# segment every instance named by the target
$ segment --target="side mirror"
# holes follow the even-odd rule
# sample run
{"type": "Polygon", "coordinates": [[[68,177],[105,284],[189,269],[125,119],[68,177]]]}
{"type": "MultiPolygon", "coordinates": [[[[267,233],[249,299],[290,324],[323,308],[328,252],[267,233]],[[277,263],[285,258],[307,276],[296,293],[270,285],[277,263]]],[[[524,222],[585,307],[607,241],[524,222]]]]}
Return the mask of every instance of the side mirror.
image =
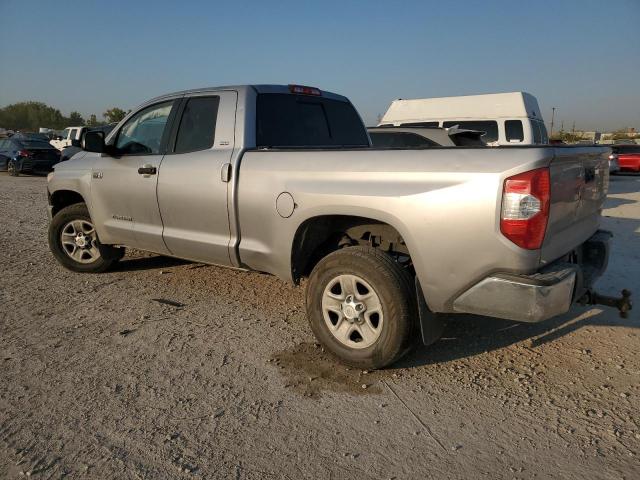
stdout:
{"type": "Polygon", "coordinates": [[[84,151],[99,153],[103,153],[105,149],[104,137],[104,133],[99,131],[93,131],[85,133],[81,146],[84,151]]]}

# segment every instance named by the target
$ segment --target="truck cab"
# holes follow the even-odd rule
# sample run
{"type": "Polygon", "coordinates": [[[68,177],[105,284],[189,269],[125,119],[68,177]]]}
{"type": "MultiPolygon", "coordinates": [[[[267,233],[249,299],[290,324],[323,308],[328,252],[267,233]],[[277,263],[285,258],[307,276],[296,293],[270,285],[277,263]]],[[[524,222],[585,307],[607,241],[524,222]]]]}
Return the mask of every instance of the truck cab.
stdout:
{"type": "Polygon", "coordinates": [[[61,134],[49,142],[56,148],[61,151],[66,147],[72,145],[73,140],[80,140],[83,132],[88,127],[82,126],[77,126],[73,127],[68,127],[63,130],[61,134]]]}
{"type": "Polygon", "coordinates": [[[435,342],[442,333],[444,313],[471,313],[527,322],[539,322],[568,311],[573,302],[583,297],[607,266],[609,234],[597,231],[608,184],[607,147],[440,147],[424,149],[373,148],[362,120],[347,97],[299,85],[250,85],[190,90],[157,97],[136,108],[109,133],[88,130],[83,139],[83,152],[58,165],[47,181],[50,210],[49,242],[52,253],[64,267],[76,272],[99,273],[112,267],[128,247],[198,262],[272,274],[297,284],[306,277],[307,316],[313,333],[328,350],[347,363],[362,368],[380,368],[398,360],[420,336],[426,345],[435,342]]]}

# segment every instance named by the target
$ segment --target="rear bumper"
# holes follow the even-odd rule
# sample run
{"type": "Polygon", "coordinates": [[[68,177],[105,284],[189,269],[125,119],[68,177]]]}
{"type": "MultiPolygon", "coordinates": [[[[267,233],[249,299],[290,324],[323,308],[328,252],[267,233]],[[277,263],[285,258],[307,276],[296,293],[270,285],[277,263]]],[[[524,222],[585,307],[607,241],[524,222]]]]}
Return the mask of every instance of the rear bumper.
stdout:
{"type": "Polygon", "coordinates": [[[582,297],[595,281],[606,269],[608,263],[610,232],[599,231],[575,250],[561,259],[531,275],[503,274],[495,274],[482,280],[458,297],[453,304],[455,312],[471,313],[524,322],[539,322],[567,312],[573,302],[582,297]]]}

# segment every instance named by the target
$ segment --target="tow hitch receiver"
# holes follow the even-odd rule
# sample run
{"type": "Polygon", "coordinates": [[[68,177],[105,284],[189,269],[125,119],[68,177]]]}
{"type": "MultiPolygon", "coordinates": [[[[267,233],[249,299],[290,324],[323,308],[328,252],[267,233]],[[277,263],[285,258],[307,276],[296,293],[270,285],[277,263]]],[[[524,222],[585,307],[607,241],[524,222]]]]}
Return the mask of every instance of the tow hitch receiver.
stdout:
{"type": "Polygon", "coordinates": [[[577,302],[586,305],[603,305],[613,307],[618,309],[621,318],[627,318],[628,312],[632,309],[631,292],[625,289],[623,289],[621,293],[621,297],[617,297],[602,295],[594,291],[590,290],[582,297],[577,302]]]}

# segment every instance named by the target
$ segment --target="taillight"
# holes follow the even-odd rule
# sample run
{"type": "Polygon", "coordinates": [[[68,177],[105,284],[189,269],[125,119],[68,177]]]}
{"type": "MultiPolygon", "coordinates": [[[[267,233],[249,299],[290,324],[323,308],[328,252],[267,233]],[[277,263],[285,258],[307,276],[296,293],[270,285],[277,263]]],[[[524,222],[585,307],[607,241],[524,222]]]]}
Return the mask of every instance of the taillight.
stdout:
{"type": "Polygon", "coordinates": [[[527,249],[540,249],[545,235],[549,215],[550,195],[550,178],[548,168],[541,168],[507,178],[504,183],[500,227],[502,234],[518,246],[527,249]]]}
{"type": "Polygon", "coordinates": [[[313,87],[299,85],[295,85],[289,84],[289,90],[291,93],[298,94],[307,95],[320,96],[322,95],[321,91],[317,88],[313,87]]]}
{"type": "Polygon", "coordinates": [[[23,157],[27,157],[31,156],[31,152],[27,150],[21,150],[18,152],[18,156],[23,157]]]}

